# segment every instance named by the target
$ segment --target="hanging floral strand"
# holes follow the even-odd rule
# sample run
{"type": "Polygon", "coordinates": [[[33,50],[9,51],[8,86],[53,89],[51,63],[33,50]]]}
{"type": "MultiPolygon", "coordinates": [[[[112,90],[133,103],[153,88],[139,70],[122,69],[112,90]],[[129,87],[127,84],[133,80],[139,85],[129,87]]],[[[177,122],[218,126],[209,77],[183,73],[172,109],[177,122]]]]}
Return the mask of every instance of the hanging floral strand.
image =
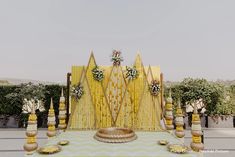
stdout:
{"type": "Polygon", "coordinates": [[[98,69],[100,68],[97,66],[96,67],[92,69],[93,78],[97,81],[99,81],[99,82],[103,80],[104,78],[104,74],[102,69],[98,69]]]}
{"type": "Polygon", "coordinates": [[[78,100],[81,98],[84,93],[83,89],[83,85],[82,87],[81,83],[78,83],[78,85],[72,86],[71,91],[72,96],[73,96],[78,100]]]}
{"type": "Polygon", "coordinates": [[[138,72],[135,66],[134,67],[130,67],[126,66],[126,78],[130,79],[128,80],[133,80],[137,78],[139,73],[138,72]]]}
{"type": "Polygon", "coordinates": [[[159,81],[155,80],[153,80],[150,85],[149,87],[150,91],[153,96],[157,96],[159,93],[161,89],[159,81]]]}
{"type": "Polygon", "coordinates": [[[114,66],[120,66],[120,65],[123,60],[122,55],[121,57],[121,52],[116,50],[113,50],[113,52],[111,60],[112,61],[114,66]]]}

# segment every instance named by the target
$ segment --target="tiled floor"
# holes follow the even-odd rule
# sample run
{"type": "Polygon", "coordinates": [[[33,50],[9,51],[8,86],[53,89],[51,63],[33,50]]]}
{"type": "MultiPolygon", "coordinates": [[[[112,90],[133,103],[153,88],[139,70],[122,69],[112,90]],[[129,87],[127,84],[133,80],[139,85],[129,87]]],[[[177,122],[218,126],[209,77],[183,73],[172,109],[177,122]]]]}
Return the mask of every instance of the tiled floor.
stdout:
{"type": "MultiPolygon", "coordinates": [[[[205,147],[204,157],[234,157],[235,155],[235,129],[204,129],[204,135],[205,137],[204,141],[205,147]]],[[[0,129],[0,156],[3,157],[17,157],[24,156],[23,145],[25,141],[25,130],[23,129],[0,129]]],[[[39,146],[41,146],[46,143],[47,140],[46,135],[46,131],[44,128],[43,130],[39,130],[38,135],[38,140],[39,146]]],[[[191,138],[190,130],[187,130],[186,133],[185,140],[185,144],[190,146],[191,138]]]]}

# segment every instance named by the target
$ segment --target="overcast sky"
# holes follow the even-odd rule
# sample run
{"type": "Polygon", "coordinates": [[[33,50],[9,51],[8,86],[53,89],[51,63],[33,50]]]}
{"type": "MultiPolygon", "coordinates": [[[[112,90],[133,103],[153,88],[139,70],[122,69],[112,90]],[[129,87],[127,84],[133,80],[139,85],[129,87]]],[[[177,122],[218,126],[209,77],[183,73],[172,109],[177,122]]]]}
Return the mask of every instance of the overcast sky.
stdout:
{"type": "Polygon", "coordinates": [[[125,60],[123,64],[128,65],[133,64],[137,51],[140,50],[144,65],[160,65],[166,80],[177,81],[181,80],[185,77],[195,77],[199,78],[203,77],[210,80],[225,79],[235,79],[235,0],[181,0],[155,0],[151,1],[143,0],[139,1],[135,0],[89,0],[77,1],[66,0],[62,1],[58,0],[0,0],[0,78],[23,78],[49,81],[66,82],[66,73],[70,71],[72,65],[87,65],[91,50],[93,50],[98,64],[103,65],[111,65],[110,58],[113,49],[121,50],[125,60]]]}

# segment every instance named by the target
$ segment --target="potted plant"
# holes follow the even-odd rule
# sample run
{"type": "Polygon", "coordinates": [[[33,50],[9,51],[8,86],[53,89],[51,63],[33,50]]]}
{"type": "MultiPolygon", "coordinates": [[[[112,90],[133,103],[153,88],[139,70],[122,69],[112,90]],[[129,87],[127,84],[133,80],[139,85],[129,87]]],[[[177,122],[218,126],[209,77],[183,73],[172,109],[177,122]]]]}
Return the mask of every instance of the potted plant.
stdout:
{"type": "Polygon", "coordinates": [[[187,120],[186,124],[187,128],[191,126],[191,122],[193,110],[195,104],[197,105],[198,113],[200,113],[201,118],[201,122],[204,123],[204,114],[205,106],[210,103],[211,103],[211,88],[210,84],[207,80],[203,79],[199,79],[187,78],[182,81],[183,82],[172,84],[170,88],[172,89],[172,96],[174,101],[177,102],[180,98],[181,102],[182,108],[185,114],[185,120],[187,120]]]}

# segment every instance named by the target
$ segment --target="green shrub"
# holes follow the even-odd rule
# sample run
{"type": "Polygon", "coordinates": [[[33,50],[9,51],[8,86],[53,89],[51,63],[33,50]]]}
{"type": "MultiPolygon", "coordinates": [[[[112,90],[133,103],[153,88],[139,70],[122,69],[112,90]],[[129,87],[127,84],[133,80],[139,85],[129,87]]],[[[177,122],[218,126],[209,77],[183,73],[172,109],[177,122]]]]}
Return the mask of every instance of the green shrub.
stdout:
{"type": "Polygon", "coordinates": [[[45,85],[42,90],[41,88],[43,87],[39,85],[35,85],[33,89],[35,89],[34,90],[26,88],[25,89],[23,85],[18,85],[20,86],[0,86],[0,115],[12,115],[16,116],[20,118],[19,123],[19,127],[23,127],[24,122],[26,122],[28,117],[28,115],[22,113],[23,100],[22,100],[25,96],[29,99],[31,94],[35,95],[40,97],[37,97],[41,99],[44,101],[44,105],[46,110],[45,112],[40,112],[36,111],[36,113],[38,117],[38,126],[41,127],[47,127],[47,118],[48,110],[50,106],[50,101],[51,97],[53,98],[54,106],[56,116],[56,120],[59,112],[59,100],[61,92],[61,88],[63,87],[64,89],[64,93],[66,92],[66,88],[65,86],[57,85],[45,85]],[[43,93],[39,92],[43,90],[43,93]]]}

